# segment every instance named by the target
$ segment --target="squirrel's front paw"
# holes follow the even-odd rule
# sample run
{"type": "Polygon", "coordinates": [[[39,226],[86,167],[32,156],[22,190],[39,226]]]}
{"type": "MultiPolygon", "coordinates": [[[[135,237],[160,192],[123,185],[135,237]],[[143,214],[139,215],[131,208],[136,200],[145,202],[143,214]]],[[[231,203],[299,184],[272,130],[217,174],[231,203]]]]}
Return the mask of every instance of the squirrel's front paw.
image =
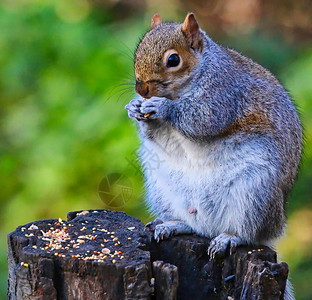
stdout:
{"type": "MultiPolygon", "coordinates": [[[[156,223],[154,231],[154,239],[158,242],[161,240],[166,239],[173,235],[186,234],[190,234],[194,232],[192,228],[188,225],[185,223],[181,221],[166,221],[162,223],[156,223]]],[[[155,221],[157,222],[157,218],[155,221]]]]}
{"type": "Polygon", "coordinates": [[[228,248],[230,250],[230,254],[234,253],[236,251],[236,247],[240,245],[245,244],[243,240],[239,237],[234,235],[231,235],[226,233],[222,233],[215,238],[211,240],[210,244],[208,248],[208,254],[212,260],[216,255],[224,257],[228,248]]]}
{"type": "Polygon", "coordinates": [[[141,104],[140,111],[143,115],[144,116],[149,119],[164,119],[167,117],[169,110],[170,104],[171,104],[170,100],[169,100],[165,98],[153,97],[151,98],[146,100],[141,104]]]}
{"type": "Polygon", "coordinates": [[[146,116],[140,111],[141,106],[144,100],[143,98],[136,98],[132,100],[124,108],[128,110],[128,116],[131,118],[138,120],[147,120],[146,116]]]}
{"type": "Polygon", "coordinates": [[[173,235],[177,232],[177,227],[175,222],[164,222],[164,223],[156,225],[155,227],[154,234],[154,238],[158,243],[161,239],[162,240],[166,239],[173,235]]]}
{"type": "Polygon", "coordinates": [[[157,218],[156,219],[152,221],[147,223],[145,226],[144,231],[148,231],[153,232],[155,231],[156,226],[163,223],[163,221],[157,218]]]}

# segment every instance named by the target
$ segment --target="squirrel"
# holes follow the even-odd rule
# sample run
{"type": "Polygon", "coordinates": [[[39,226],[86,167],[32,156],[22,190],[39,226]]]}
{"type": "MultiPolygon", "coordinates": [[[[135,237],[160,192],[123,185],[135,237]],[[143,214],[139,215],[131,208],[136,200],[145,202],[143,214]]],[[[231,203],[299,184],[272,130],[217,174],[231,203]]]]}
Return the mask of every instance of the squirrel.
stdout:
{"type": "MultiPolygon", "coordinates": [[[[229,248],[231,254],[237,246],[244,244],[274,246],[275,241],[283,234],[286,222],[285,209],[287,197],[296,178],[302,150],[302,127],[295,108],[288,94],[276,78],[267,70],[252,60],[233,50],[218,45],[200,28],[193,13],[188,13],[183,23],[163,23],[159,14],[154,15],[151,22],[151,28],[140,41],[135,52],[134,61],[137,97],[126,106],[129,117],[137,120],[141,139],[140,158],[144,157],[147,151],[153,151],[161,161],[157,169],[150,171],[147,160],[141,159],[145,176],[146,199],[149,209],[158,218],[146,226],[153,227],[154,237],[157,242],[172,235],[194,233],[212,239],[208,249],[208,256],[224,255],[229,248]]],[[[285,299],[294,299],[290,292],[285,291],[285,299]]]]}

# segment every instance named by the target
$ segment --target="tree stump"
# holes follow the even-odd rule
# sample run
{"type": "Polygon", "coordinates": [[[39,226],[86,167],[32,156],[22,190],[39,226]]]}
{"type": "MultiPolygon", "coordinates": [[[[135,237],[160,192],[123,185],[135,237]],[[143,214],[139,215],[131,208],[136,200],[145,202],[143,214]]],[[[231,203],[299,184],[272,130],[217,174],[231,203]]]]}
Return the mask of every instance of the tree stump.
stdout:
{"type": "Polygon", "coordinates": [[[157,243],[151,237],[150,233],[144,231],[144,226],[140,221],[121,212],[103,210],[91,211],[69,212],[67,221],[54,219],[38,221],[21,226],[8,235],[9,288],[8,293],[9,299],[85,299],[108,299],[112,300],[127,299],[227,299],[283,299],[288,272],[287,263],[277,263],[275,252],[266,247],[239,247],[234,254],[210,260],[207,254],[209,239],[192,235],[179,236],[157,243]]]}

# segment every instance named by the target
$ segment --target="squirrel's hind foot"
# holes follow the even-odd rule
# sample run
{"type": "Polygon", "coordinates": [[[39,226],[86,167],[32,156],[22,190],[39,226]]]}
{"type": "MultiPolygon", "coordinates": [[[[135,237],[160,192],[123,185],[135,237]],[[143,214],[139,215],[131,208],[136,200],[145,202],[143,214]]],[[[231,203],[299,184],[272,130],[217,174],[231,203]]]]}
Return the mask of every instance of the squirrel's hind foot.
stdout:
{"type": "Polygon", "coordinates": [[[237,236],[228,234],[227,233],[223,233],[212,239],[208,248],[207,252],[210,258],[211,259],[212,259],[216,256],[225,256],[226,252],[229,247],[230,253],[231,256],[236,250],[237,246],[245,244],[244,240],[237,236]]]}

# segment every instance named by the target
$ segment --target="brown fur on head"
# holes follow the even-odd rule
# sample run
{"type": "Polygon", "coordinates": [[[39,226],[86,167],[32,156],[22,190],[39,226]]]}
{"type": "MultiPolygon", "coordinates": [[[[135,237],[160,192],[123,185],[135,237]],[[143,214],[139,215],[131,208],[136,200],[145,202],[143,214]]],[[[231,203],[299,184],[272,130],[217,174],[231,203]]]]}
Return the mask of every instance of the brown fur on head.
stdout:
{"type": "Polygon", "coordinates": [[[147,32],[137,47],[135,55],[135,64],[136,90],[142,97],[149,98],[153,96],[166,97],[173,100],[179,97],[179,92],[186,85],[189,80],[189,74],[196,66],[198,62],[198,53],[202,52],[203,44],[202,35],[194,15],[190,12],[186,17],[183,24],[173,23],[162,23],[161,18],[159,14],[155,14],[151,21],[151,30],[147,32]],[[169,66],[168,59],[175,59],[175,63],[180,62],[178,66],[169,66]]]}

